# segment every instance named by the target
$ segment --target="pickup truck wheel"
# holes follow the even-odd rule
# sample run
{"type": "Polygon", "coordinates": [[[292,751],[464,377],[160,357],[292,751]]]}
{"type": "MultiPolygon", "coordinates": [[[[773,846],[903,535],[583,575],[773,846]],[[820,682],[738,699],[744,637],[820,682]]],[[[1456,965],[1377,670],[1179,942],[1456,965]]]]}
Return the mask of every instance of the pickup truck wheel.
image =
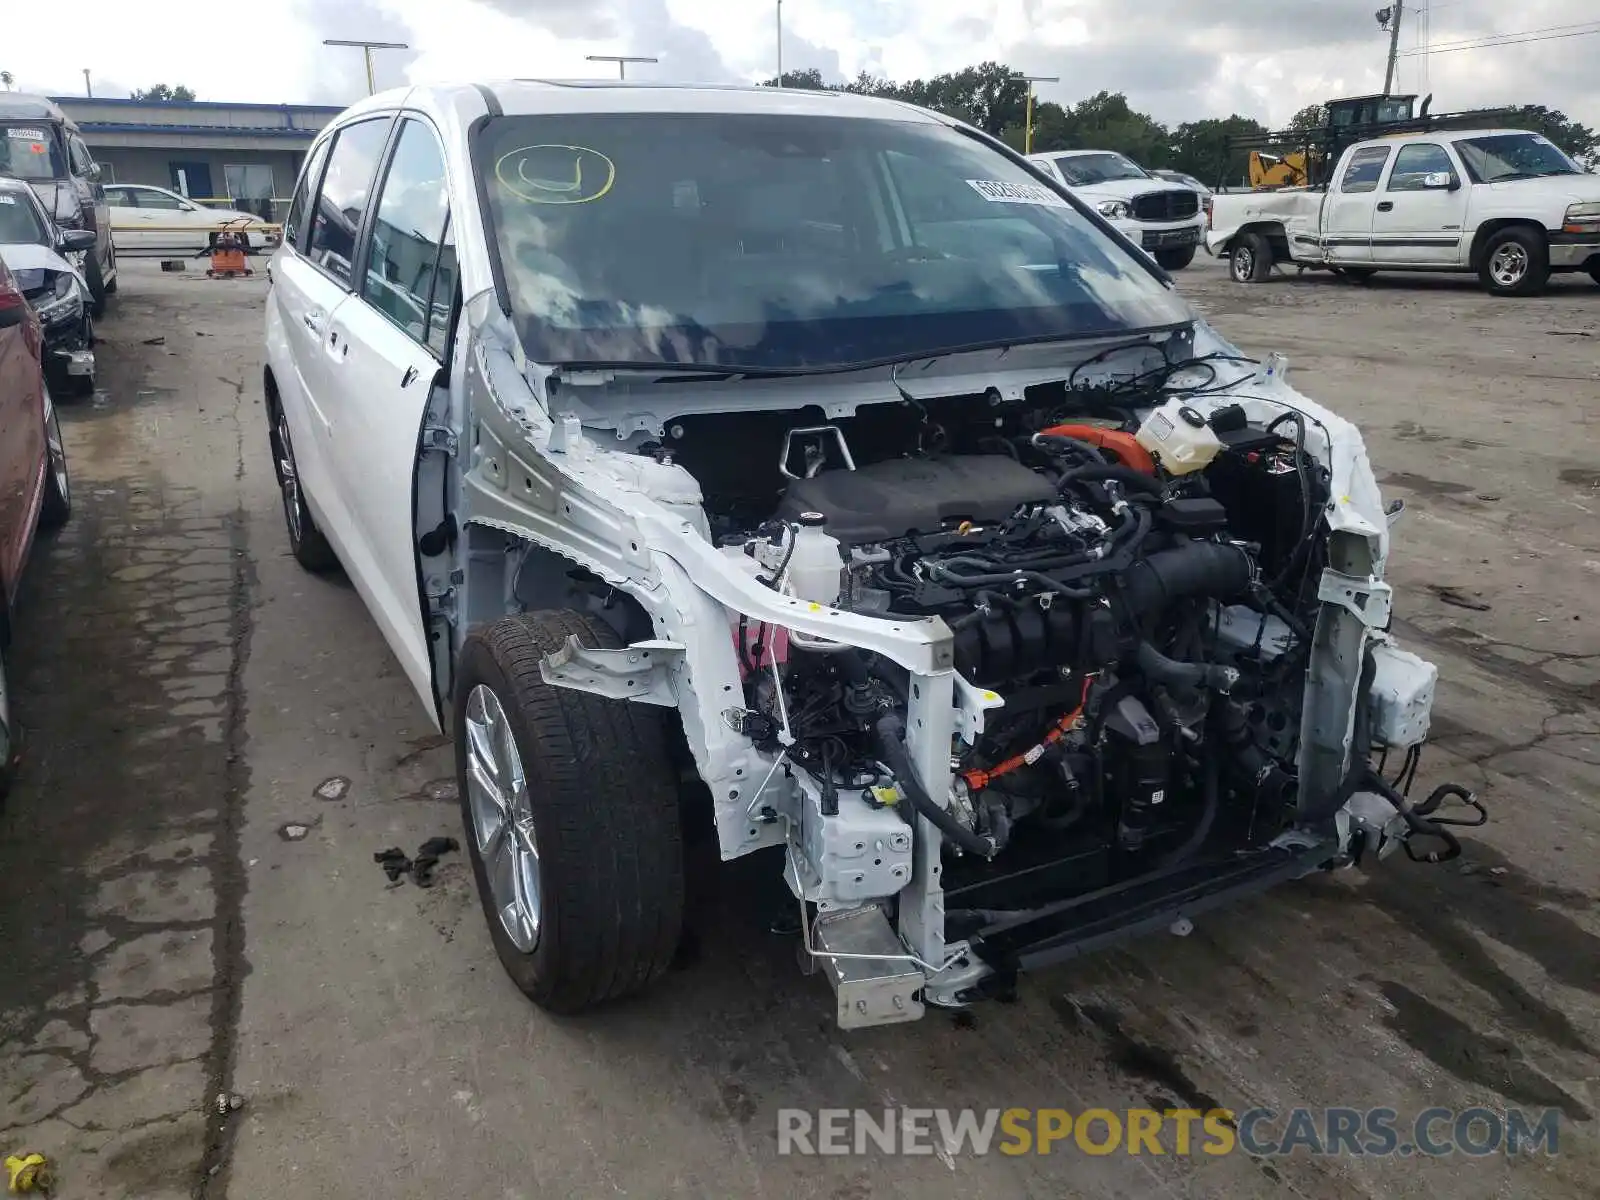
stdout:
{"type": "Polygon", "coordinates": [[[1230,257],[1230,275],[1235,282],[1254,283],[1263,281],[1269,276],[1272,265],[1272,250],[1268,239],[1259,233],[1245,233],[1235,240],[1230,257]]]}
{"type": "Polygon", "coordinates": [[[1490,294],[1510,296],[1529,296],[1541,292],[1548,281],[1550,271],[1547,241],[1543,235],[1525,227],[1510,227],[1492,235],[1484,249],[1479,273],[1481,283],[1490,294]]]}
{"type": "Polygon", "coordinates": [[[273,402],[273,425],[269,432],[275,472],[279,486],[291,551],[297,562],[307,571],[319,574],[329,571],[338,564],[337,556],[326,538],[318,528],[307,504],[297,467],[286,417],[279,403],[273,402]]]}
{"type": "Polygon", "coordinates": [[[108,296],[103,271],[95,250],[91,248],[85,256],[84,275],[90,294],[89,313],[96,318],[104,316],[108,296]]]}
{"type": "Polygon", "coordinates": [[[1589,267],[1588,272],[1591,278],[1598,284],[1600,284],[1600,264],[1589,267]]]}
{"type": "Polygon", "coordinates": [[[1378,273],[1373,268],[1351,267],[1342,267],[1340,272],[1353,283],[1365,285],[1378,273]]]}
{"type": "Polygon", "coordinates": [[[1182,248],[1162,250],[1157,250],[1154,255],[1158,263],[1163,269],[1171,271],[1184,269],[1191,265],[1196,255],[1196,247],[1190,246],[1182,248]]]}
{"type": "Polygon", "coordinates": [[[458,781],[469,856],[492,939],[505,971],[527,996],[545,1010],[569,1015],[644,989],[668,969],[678,945],[684,904],[684,865],[676,778],[658,711],[643,704],[614,700],[548,684],[541,678],[539,661],[575,635],[587,648],[614,649],[622,644],[608,625],[569,610],[504,618],[472,630],[463,645],[456,677],[454,719],[458,781]]]}

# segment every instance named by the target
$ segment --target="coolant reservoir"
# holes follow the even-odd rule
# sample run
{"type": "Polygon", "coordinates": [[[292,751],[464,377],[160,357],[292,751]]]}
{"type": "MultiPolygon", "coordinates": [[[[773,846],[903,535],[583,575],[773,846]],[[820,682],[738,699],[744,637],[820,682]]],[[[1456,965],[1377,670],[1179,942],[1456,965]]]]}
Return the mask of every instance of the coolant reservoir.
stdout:
{"type": "Polygon", "coordinates": [[[791,535],[794,540],[786,575],[785,591],[796,597],[822,604],[832,604],[840,594],[843,559],[838,540],[824,530],[826,519],[821,513],[808,512],[800,514],[791,535]]]}
{"type": "Polygon", "coordinates": [[[1166,471],[1174,475],[1182,475],[1207,467],[1221,449],[1221,443],[1201,412],[1180,399],[1173,398],[1150,413],[1136,433],[1136,441],[1157,459],[1166,471]]]}

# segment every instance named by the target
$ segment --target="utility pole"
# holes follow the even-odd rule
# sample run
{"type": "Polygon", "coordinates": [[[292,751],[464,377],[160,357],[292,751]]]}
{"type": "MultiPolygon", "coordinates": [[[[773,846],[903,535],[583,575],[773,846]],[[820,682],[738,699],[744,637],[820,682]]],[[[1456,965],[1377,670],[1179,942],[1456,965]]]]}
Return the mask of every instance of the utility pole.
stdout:
{"type": "Polygon", "coordinates": [[[401,50],[410,49],[407,43],[338,39],[324,39],[323,45],[357,47],[363,49],[367,83],[370,96],[376,92],[372,53],[373,49],[396,49],[401,50]]]}
{"type": "Polygon", "coordinates": [[[626,64],[631,63],[657,63],[659,58],[651,56],[599,55],[586,55],[587,61],[600,62],[615,62],[619,69],[619,79],[626,79],[626,64]]]}
{"type": "Polygon", "coordinates": [[[1396,70],[1400,34],[1404,9],[1402,0],[1394,0],[1392,6],[1378,15],[1388,14],[1389,29],[1391,37],[1384,89],[1384,95],[1390,95],[1396,70]]]}
{"type": "Polygon", "coordinates": [[[1060,82],[1059,77],[1049,76],[1038,76],[1022,75],[1021,79],[1027,82],[1027,96],[1025,126],[1025,142],[1024,153],[1029,155],[1032,151],[1034,100],[1034,93],[1033,84],[1037,82],[1060,82]]]}
{"type": "Polygon", "coordinates": [[[777,80],[776,87],[783,88],[782,30],[782,0],[776,0],[777,74],[777,80]]]}
{"type": "Polygon", "coordinates": [[[89,98],[93,98],[92,85],[91,80],[90,69],[86,68],[81,70],[85,80],[86,94],[89,98]]]}

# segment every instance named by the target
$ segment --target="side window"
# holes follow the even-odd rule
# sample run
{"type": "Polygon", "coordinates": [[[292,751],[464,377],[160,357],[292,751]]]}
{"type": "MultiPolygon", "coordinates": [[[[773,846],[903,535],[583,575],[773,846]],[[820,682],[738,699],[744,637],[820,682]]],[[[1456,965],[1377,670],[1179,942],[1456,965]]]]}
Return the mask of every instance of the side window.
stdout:
{"type": "Polygon", "coordinates": [[[135,193],[137,200],[138,207],[142,208],[168,210],[178,210],[182,208],[182,204],[178,198],[165,192],[154,189],[144,189],[135,193]]]}
{"type": "Polygon", "coordinates": [[[369,206],[377,167],[393,120],[387,117],[354,123],[337,132],[313,212],[307,257],[341,282],[350,285],[360,228],[369,206]]]}
{"type": "Polygon", "coordinates": [[[414,339],[441,353],[454,280],[454,246],[450,246],[449,280],[443,279],[449,199],[442,152],[434,132],[424,122],[404,119],[376,207],[361,296],[414,339]]]}
{"type": "Polygon", "coordinates": [[[1389,146],[1363,148],[1353,153],[1341,181],[1340,189],[1344,194],[1375,192],[1391,152],[1389,146]]]}
{"type": "Polygon", "coordinates": [[[93,159],[86,145],[78,135],[68,135],[69,160],[72,172],[77,175],[88,176],[94,167],[93,159]]]}
{"type": "Polygon", "coordinates": [[[1413,191],[1424,190],[1426,177],[1431,174],[1455,175],[1455,167],[1447,151],[1441,146],[1434,144],[1412,144],[1404,147],[1399,151],[1387,187],[1387,191],[1413,191]]]}
{"type": "Polygon", "coordinates": [[[332,140],[324,140],[314,148],[306,162],[292,200],[283,233],[284,243],[300,249],[302,240],[301,235],[305,227],[309,197],[319,188],[321,172],[332,140]]]}
{"type": "Polygon", "coordinates": [[[125,187],[107,186],[106,191],[106,197],[109,205],[119,207],[135,207],[135,202],[129,190],[125,187]]]}

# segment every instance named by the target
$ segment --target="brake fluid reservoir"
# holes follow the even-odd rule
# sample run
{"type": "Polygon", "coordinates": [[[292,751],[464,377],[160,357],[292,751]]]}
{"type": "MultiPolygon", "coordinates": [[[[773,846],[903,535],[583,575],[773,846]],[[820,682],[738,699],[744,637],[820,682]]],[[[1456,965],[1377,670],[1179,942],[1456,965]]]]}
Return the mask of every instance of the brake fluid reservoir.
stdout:
{"type": "Polygon", "coordinates": [[[838,540],[824,530],[825,515],[808,511],[799,515],[796,526],[792,530],[792,552],[789,557],[784,590],[796,597],[822,604],[832,605],[840,594],[843,559],[838,540]]]}
{"type": "Polygon", "coordinates": [[[1174,475],[1182,475],[1207,467],[1221,449],[1221,443],[1201,412],[1180,399],[1174,398],[1152,411],[1146,418],[1136,433],[1136,441],[1157,459],[1166,471],[1174,475]]]}

